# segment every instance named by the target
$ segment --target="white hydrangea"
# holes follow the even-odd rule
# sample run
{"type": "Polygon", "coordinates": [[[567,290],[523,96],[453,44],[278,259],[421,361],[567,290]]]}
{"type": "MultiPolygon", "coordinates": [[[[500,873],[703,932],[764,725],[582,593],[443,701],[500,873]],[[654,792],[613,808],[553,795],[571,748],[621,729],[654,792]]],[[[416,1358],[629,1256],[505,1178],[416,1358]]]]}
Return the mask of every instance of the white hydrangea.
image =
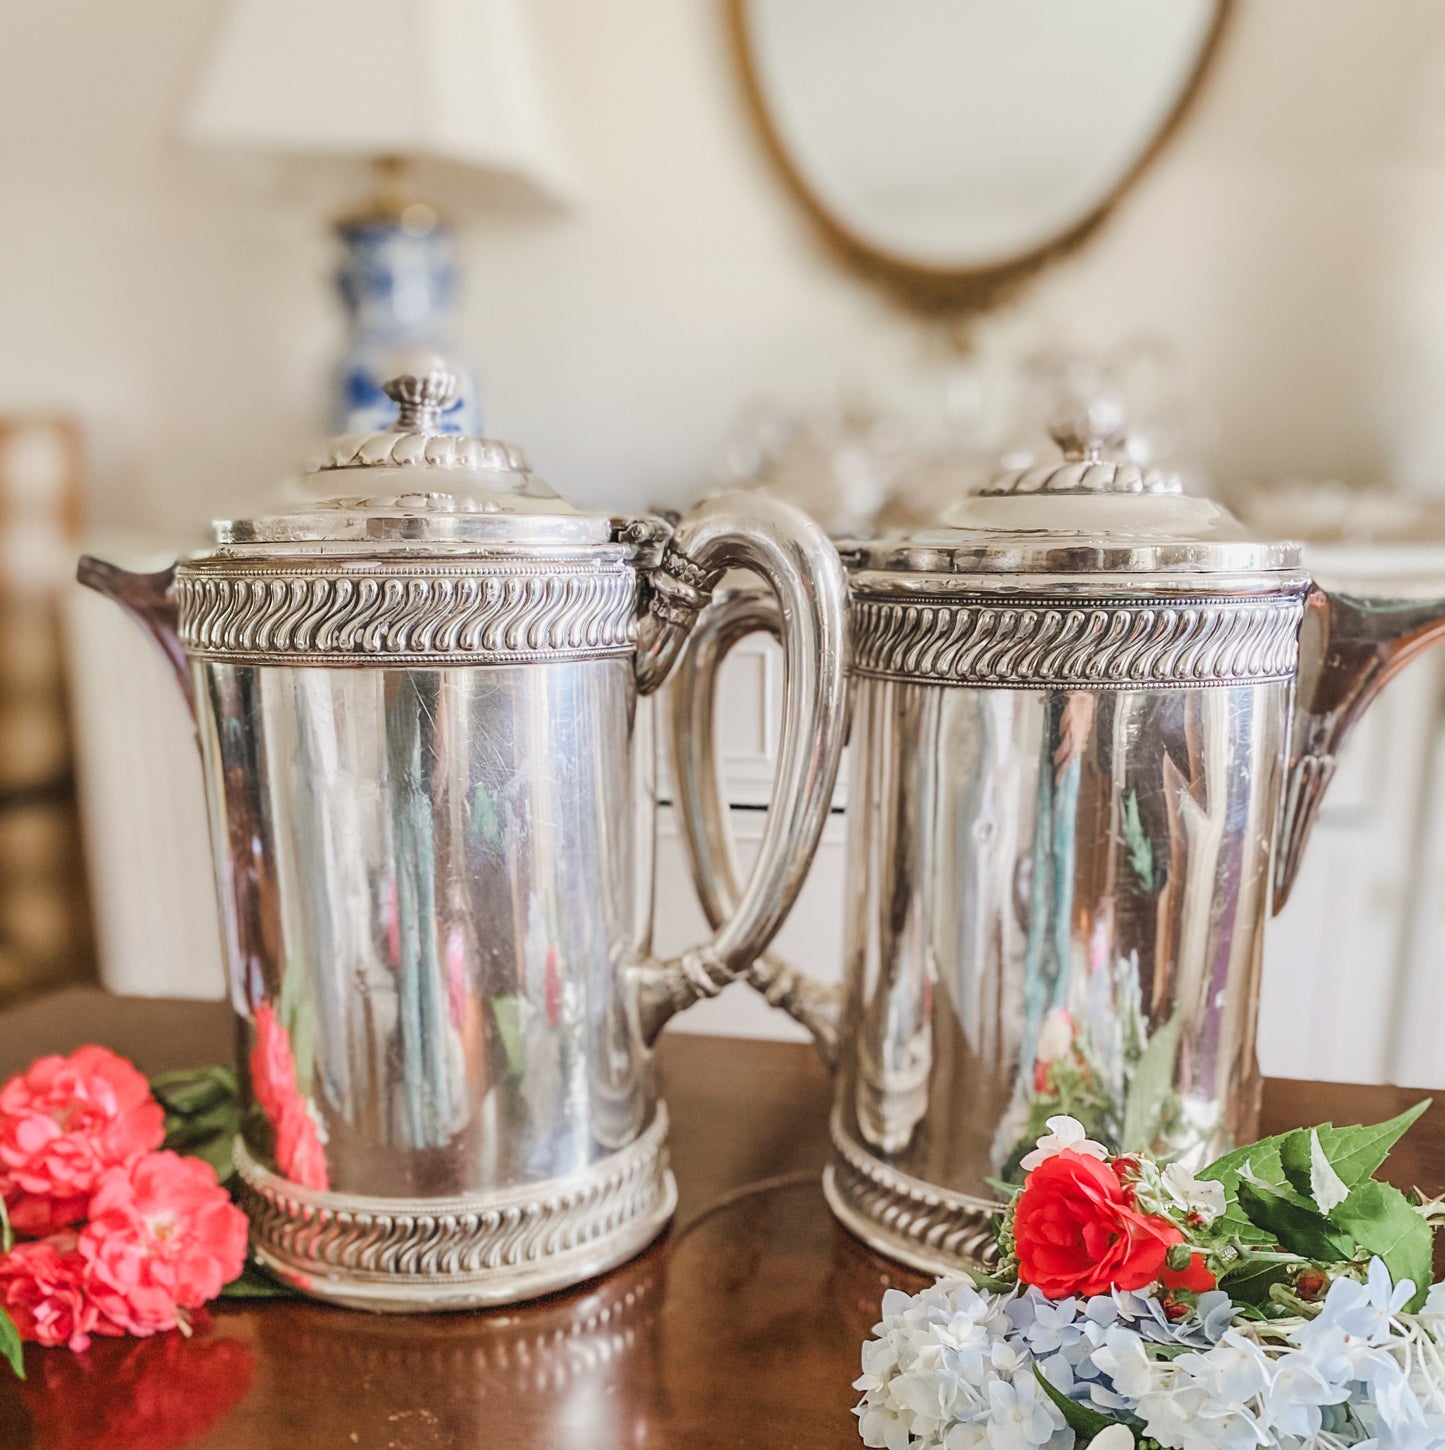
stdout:
{"type": "MultiPolygon", "coordinates": [[[[873,1340],[863,1347],[858,1420],[863,1443],[878,1450],[1073,1450],[1074,1433],[1036,1378],[1035,1367],[1060,1394],[1123,1420],[1172,1450],[1445,1450],[1445,1290],[1436,1285],[1420,1315],[1404,1313],[1414,1285],[1393,1285],[1382,1262],[1374,1260],[1364,1281],[1336,1280],[1313,1319],[1230,1322],[1228,1299],[1216,1290],[1184,1320],[1172,1322],[1157,1301],[1136,1293],[1052,1302],[1032,1288],[1013,1295],[983,1293],[967,1281],[943,1281],[913,1297],[890,1290],[873,1340]]],[[[1135,1432],[1122,1425],[1094,1438],[1099,1450],[1127,1450],[1135,1432]]]]}
{"type": "Polygon", "coordinates": [[[862,1374],[853,1386],[864,1393],[857,1411],[862,1443],[877,1450],[967,1450],[974,1446],[995,1450],[1072,1450],[1074,1435],[1037,1382],[1028,1345],[1017,1340],[1006,1310],[1009,1295],[982,1293],[967,1281],[942,1281],[914,1297],[892,1289],[884,1296],[882,1321],[874,1330],[876,1338],[864,1346],[862,1374]]]}

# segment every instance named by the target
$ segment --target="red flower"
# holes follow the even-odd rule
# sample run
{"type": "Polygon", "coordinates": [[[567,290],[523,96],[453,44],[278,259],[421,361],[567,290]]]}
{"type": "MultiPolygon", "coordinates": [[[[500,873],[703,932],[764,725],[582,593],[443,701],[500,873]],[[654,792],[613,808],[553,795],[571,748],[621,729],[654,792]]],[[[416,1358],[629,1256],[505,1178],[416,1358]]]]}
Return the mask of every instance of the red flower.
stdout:
{"type": "Polygon", "coordinates": [[[260,1002],[254,1013],[255,1042],[249,1060],[252,1093],[275,1131],[275,1161],[282,1175],[303,1186],[324,1191],[330,1186],[323,1146],[314,1117],[297,1088],[295,1060],[288,1033],[269,1002],[260,1002]]]}
{"type": "Polygon", "coordinates": [[[0,1191],[17,1232],[38,1236],[83,1220],[93,1188],[106,1169],[126,1163],[159,1146],[164,1136],[164,1111],[152,1096],[146,1078],[125,1060],[99,1046],[88,1045],[67,1057],[49,1056],[36,1060],[27,1072],[11,1078],[0,1091],[0,1191]]]}
{"type": "Polygon", "coordinates": [[[249,1066],[252,1090],[256,1100],[273,1124],[278,1122],[286,1103],[296,1096],[296,1065],[287,1030],[280,1022],[271,1004],[263,1001],[255,1008],[254,1019],[255,1042],[249,1058],[249,1066]]]}
{"type": "Polygon", "coordinates": [[[206,1162],[167,1151],[146,1155],[131,1166],[107,1171],[90,1204],[90,1220],[80,1234],[78,1248],[90,1274],[92,1295],[102,1317],[123,1331],[140,1337],[177,1326],[181,1310],[199,1307],[217,1296],[223,1286],[241,1273],[245,1257],[248,1221],[217,1182],[214,1170],[206,1162]]]}
{"type": "Polygon", "coordinates": [[[1216,1278],[1207,1266],[1201,1253],[1196,1252],[1191,1255],[1189,1263],[1183,1270],[1171,1269],[1166,1265],[1160,1276],[1166,1289],[1186,1291],[1197,1294],[1206,1292],[1216,1287],[1216,1278]]]}
{"type": "Polygon", "coordinates": [[[98,1311],[86,1291],[86,1265],[76,1249],[77,1234],[65,1232],[43,1240],[18,1244],[0,1260],[0,1296],[22,1339],[47,1346],[64,1346],[79,1352],[89,1347],[91,1332],[112,1332],[98,1325],[98,1311]]]}
{"type": "Polygon", "coordinates": [[[1030,1173],[1015,1206],[1014,1235],[1021,1282],[1034,1285],[1051,1299],[1106,1293],[1112,1287],[1128,1290],[1140,1289],[1160,1278],[1169,1246],[1182,1240],[1181,1230],[1166,1219],[1138,1213],[1112,1165],[1071,1149],[1064,1149],[1046,1159],[1030,1173]]]}
{"type": "Polygon", "coordinates": [[[297,1095],[285,1105],[276,1126],[275,1156],[278,1168],[286,1178],[305,1187],[325,1191],[329,1188],[329,1177],[324,1151],[315,1121],[304,1101],[297,1095]]]}

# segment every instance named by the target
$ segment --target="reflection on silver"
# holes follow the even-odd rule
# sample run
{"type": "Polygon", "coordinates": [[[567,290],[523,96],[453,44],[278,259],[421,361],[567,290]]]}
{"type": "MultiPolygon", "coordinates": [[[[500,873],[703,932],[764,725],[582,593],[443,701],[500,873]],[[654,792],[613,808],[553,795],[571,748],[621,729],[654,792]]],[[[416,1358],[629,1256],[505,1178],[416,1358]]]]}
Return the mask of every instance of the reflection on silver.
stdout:
{"type": "Polygon", "coordinates": [[[507,1302],[578,1283],[647,1245],[672,1215],[677,1191],[666,1166],[667,1115],[660,1103],[650,1127],[632,1143],[584,1171],[479,1197],[371,1198],[306,1190],[265,1169],[238,1143],[236,1157],[256,1255],[275,1274],[329,1300],[365,1308],[385,1307],[389,1297],[411,1302],[418,1274],[433,1281],[429,1309],[507,1302]]]}
{"type": "Polygon", "coordinates": [[[159,575],[137,576],[85,559],[80,578],[127,607],[183,670],[203,757],[222,921],[249,1105],[238,1153],[258,1256],[275,1272],[310,1295],[380,1310],[451,1308],[516,1300],[577,1282],[633,1255],[662,1228],[676,1201],[649,1047],[671,1014],[722,988],[767,946],[806,871],[823,824],[841,747],[846,584],[832,545],[802,514],[757,495],[709,500],[676,527],[578,513],[531,476],[513,447],[425,432],[451,381],[433,374],[398,386],[423,400],[393,432],[340,441],[316,480],[350,497],[311,499],[297,512],[218,526],[219,547],[159,575]],[[653,737],[651,701],[716,578],[736,564],[755,568],[776,588],[783,616],[788,689],[772,824],[739,906],[709,942],[667,962],[652,958],[653,737]]]}
{"type": "MultiPolygon", "coordinates": [[[[839,1219],[877,1249],[939,1273],[987,1262],[998,1179],[1011,1179],[1050,1115],[1067,1112],[1116,1149],[1145,1148],[1197,1165],[1255,1132],[1259,1090],[1254,1034],[1264,923],[1286,894],[1341,738],[1384,682],[1445,630],[1445,601],[1363,601],[1325,595],[1295,567],[1292,546],[1251,544],[1215,506],[1143,485],[1090,442],[1036,494],[1033,509],[1009,486],[968,502],[969,525],[852,550],[853,628],[845,982],[841,1023],[791,967],[766,957],[748,975],[837,1054],[832,1163],[824,1187],[839,1219]],[[1060,525],[1065,504],[1103,531],[1094,540],[1060,525]],[[1113,484],[1136,495],[1122,506],[1113,484]]],[[[717,600],[700,620],[673,691],[672,743],[682,828],[707,914],[720,920],[736,898],[736,869],[709,731],[717,669],[728,648],[751,629],[778,629],[777,608],[759,595],[717,600]]]]}

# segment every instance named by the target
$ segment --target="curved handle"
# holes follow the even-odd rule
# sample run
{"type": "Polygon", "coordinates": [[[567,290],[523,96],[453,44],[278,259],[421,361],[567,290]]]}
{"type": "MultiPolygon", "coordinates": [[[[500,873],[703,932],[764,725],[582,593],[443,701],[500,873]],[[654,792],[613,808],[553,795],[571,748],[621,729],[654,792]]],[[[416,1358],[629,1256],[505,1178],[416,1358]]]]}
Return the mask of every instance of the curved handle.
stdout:
{"type": "MultiPolygon", "coordinates": [[[[845,730],[847,641],[847,582],[839,557],[822,529],[799,510],[759,493],[722,495],[701,505],[680,523],[651,577],[652,594],[638,634],[638,686],[645,691],[660,685],[713,586],[728,568],[749,568],[761,575],[775,593],[784,658],[784,706],[777,771],[759,855],[742,891],[733,893],[729,912],[707,910],[716,933],[710,942],[666,963],[647,963],[637,974],[638,1027],[650,1043],[673,1013],[717,992],[752,966],[781,926],[805,877],[827,817],[845,730]]],[[[711,737],[710,720],[701,734],[711,737]]]]}
{"type": "MultiPolygon", "coordinates": [[[[782,642],[784,621],[776,598],[755,589],[723,594],[705,611],[689,642],[686,666],[673,685],[670,718],[670,744],[678,817],[698,896],[709,921],[714,927],[736,907],[739,897],[737,856],[714,743],[716,685],[722,664],[733,647],[749,635],[764,631],[782,642]]],[[[842,990],[813,980],[773,955],[764,955],[748,966],[745,978],[769,1000],[809,1030],[821,1056],[831,1068],[836,1062],[842,990]]]]}

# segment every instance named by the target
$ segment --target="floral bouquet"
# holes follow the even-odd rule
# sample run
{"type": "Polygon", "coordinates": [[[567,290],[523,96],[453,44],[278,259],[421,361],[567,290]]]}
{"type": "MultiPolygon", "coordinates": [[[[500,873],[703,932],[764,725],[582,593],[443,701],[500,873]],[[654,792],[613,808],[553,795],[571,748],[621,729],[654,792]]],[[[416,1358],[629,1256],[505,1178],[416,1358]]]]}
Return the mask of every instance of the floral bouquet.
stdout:
{"type": "Polygon", "coordinates": [[[149,1082],[132,1064],[104,1048],[90,1044],[67,1056],[44,1056],[0,1087],[0,1354],[23,1376],[21,1340],[84,1351],[93,1335],[142,1337],[190,1327],[191,1315],[242,1275],[246,1259],[247,1221],[221,1182],[231,1176],[230,1145],[238,1114],[234,1075],[222,1067],[169,1075],[149,1082]]]}
{"type": "Polygon", "coordinates": [[[1433,1234],[1445,1208],[1374,1179],[1388,1151],[1428,1104],[1423,1103],[1386,1123],[1368,1127],[1323,1126],[1276,1135],[1231,1152],[1196,1174],[1145,1154],[1113,1155],[1072,1118],[1057,1116],[1021,1165],[1026,1176],[1000,1218],[998,1265],[992,1275],[940,1281],[915,1296],[891,1289],[882,1300],[883,1319],[863,1348],[859,1426],[864,1445],[889,1450],[1066,1450],[1091,1443],[1099,1450],[1162,1446],[1185,1450],[1338,1450],[1432,1450],[1445,1444],[1445,1284],[1430,1287],[1433,1234]]]}

